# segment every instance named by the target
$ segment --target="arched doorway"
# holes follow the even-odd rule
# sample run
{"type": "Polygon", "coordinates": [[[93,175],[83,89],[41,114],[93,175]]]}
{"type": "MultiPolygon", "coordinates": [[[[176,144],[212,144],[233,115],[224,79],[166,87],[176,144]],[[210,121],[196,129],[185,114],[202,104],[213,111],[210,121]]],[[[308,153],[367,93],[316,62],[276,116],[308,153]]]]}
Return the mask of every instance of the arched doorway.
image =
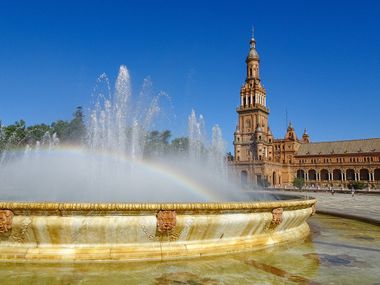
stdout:
{"type": "Polygon", "coordinates": [[[246,170],[242,170],[244,171],[241,171],[241,186],[245,187],[246,185],[247,187],[248,181],[248,174],[246,170]]]}
{"type": "Polygon", "coordinates": [[[346,180],[353,180],[351,181],[355,180],[355,171],[352,169],[347,169],[346,172],[346,180]]]}
{"type": "Polygon", "coordinates": [[[277,183],[277,179],[276,172],[273,172],[272,177],[272,184],[274,187],[277,183]]]}
{"type": "Polygon", "coordinates": [[[360,172],[360,180],[367,181],[369,180],[369,173],[368,169],[361,169],[360,172]]]}
{"type": "Polygon", "coordinates": [[[380,181],[380,169],[375,169],[374,172],[374,180],[379,181],[380,181]]]}
{"type": "Polygon", "coordinates": [[[297,178],[303,178],[304,179],[305,178],[304,171],[302,169],[298,169],[300,170],[297,170],[297,178]]]}
{"type": "Polygon", "coordinates": [[[316,180],[316,170],[312,169],[308,171],[308,174],[309,180],[314,181],[316,180]]]}
{"type": "Polygon", "coordinates": [[[338,169],[334,169],[333,172],[333,180],[340,181],[342,179],[342,175],[341,170],[338,169]]]}
{"type": "Polygon", "coordinates": [[[329,174],[328,170],[324,169],[323,168],[320,172],[320,176],[322,181],[324,180],[328,180],[329,176],[329,174]]]}

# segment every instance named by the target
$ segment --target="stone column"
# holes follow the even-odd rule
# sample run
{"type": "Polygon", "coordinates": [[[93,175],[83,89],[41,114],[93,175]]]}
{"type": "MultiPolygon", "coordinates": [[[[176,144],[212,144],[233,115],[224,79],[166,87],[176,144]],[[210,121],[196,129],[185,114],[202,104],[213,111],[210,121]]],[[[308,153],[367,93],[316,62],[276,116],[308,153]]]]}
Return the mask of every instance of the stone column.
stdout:
{"type": "Polygon", "coordinates": [[[251,105],[253,105],[253,96],[252,92],[250,96],[251,100],[251,105]]]}

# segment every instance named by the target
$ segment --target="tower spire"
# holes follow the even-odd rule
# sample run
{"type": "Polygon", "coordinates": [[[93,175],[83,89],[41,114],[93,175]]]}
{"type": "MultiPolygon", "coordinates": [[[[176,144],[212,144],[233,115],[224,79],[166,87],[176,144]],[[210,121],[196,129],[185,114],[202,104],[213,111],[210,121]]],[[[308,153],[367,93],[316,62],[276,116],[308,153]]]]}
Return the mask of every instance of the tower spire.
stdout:
{"type": "Polygon", "coordinates": [[[255,59],[259,59],[259,56],[256,50],[256,41],[254,37],[254,26],[252,26],[251,31],[250,48],[250,50],[248,56],[246,60],[246,63],[248,60],[255,59]]]}
{"type": "Polygon", "coordinates": [[[255,47],[256,42],[254,36],[254,27],[252,24],[251,32],[250,47],[251,50],[256,48],[255,47]]]}

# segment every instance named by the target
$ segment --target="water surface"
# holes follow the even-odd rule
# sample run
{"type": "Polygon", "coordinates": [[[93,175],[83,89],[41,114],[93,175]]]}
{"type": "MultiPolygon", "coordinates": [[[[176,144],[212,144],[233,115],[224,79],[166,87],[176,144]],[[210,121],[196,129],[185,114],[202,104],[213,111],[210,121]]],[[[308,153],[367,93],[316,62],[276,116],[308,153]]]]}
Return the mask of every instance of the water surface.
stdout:
{"type": "Polygon", "coordinates": [[[289,244],[264,250],[223,256],[199,258],[188,260],[157,262],[125,263],[58,264],[43,265],[39,264],[21,264],[3,263],[0,267],[0,276],[1,284],[94,284],[153,284],[184,285],[245,284],[372,284],[379,284],[380,276],[379,266],[380,260],[380,227],[356,221],[317,214],[309,220],[311,227],[311,236],[298,244],[289,244]]]}

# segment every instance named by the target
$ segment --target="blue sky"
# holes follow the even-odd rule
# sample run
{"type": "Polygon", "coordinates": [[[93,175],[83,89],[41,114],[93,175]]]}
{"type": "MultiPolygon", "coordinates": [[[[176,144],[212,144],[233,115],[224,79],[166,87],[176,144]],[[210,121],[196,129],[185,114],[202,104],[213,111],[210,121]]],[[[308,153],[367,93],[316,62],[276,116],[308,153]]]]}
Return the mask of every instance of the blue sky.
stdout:
{"type": "Polygon", "coordinates": [[[105,71],[114,83],[120,65],[125,64],[131,72],[133,90],[137,94],[145,77],[150,77],[157,92],[162,90],[170,95],[174,107],[168,127],[176,135],[186,135],[187,117],[192,108],[205,116],[207,128],[219,123],[230,149],[237,118],[235,109],[239,103],[239,90],[245,78],[245,58],[248,52],[251,26],[254,25],[258,51],[261,58],[261,78],[267,90],[267,102],[270,109],[270,125],[276,137],[283,137],[285,133],[285,110],[300,137],[305,126],[313,141],[320,141],[380,137],[380,126],[378,116],[380,101],[380,2],[374,1],[186,1],[0,1],[0,118],[6,125],[22,118],[29,124],[49,122],[59,119],[70,119],[76,106],[90,107],[91,94],[98,76],[105,71]]]}

